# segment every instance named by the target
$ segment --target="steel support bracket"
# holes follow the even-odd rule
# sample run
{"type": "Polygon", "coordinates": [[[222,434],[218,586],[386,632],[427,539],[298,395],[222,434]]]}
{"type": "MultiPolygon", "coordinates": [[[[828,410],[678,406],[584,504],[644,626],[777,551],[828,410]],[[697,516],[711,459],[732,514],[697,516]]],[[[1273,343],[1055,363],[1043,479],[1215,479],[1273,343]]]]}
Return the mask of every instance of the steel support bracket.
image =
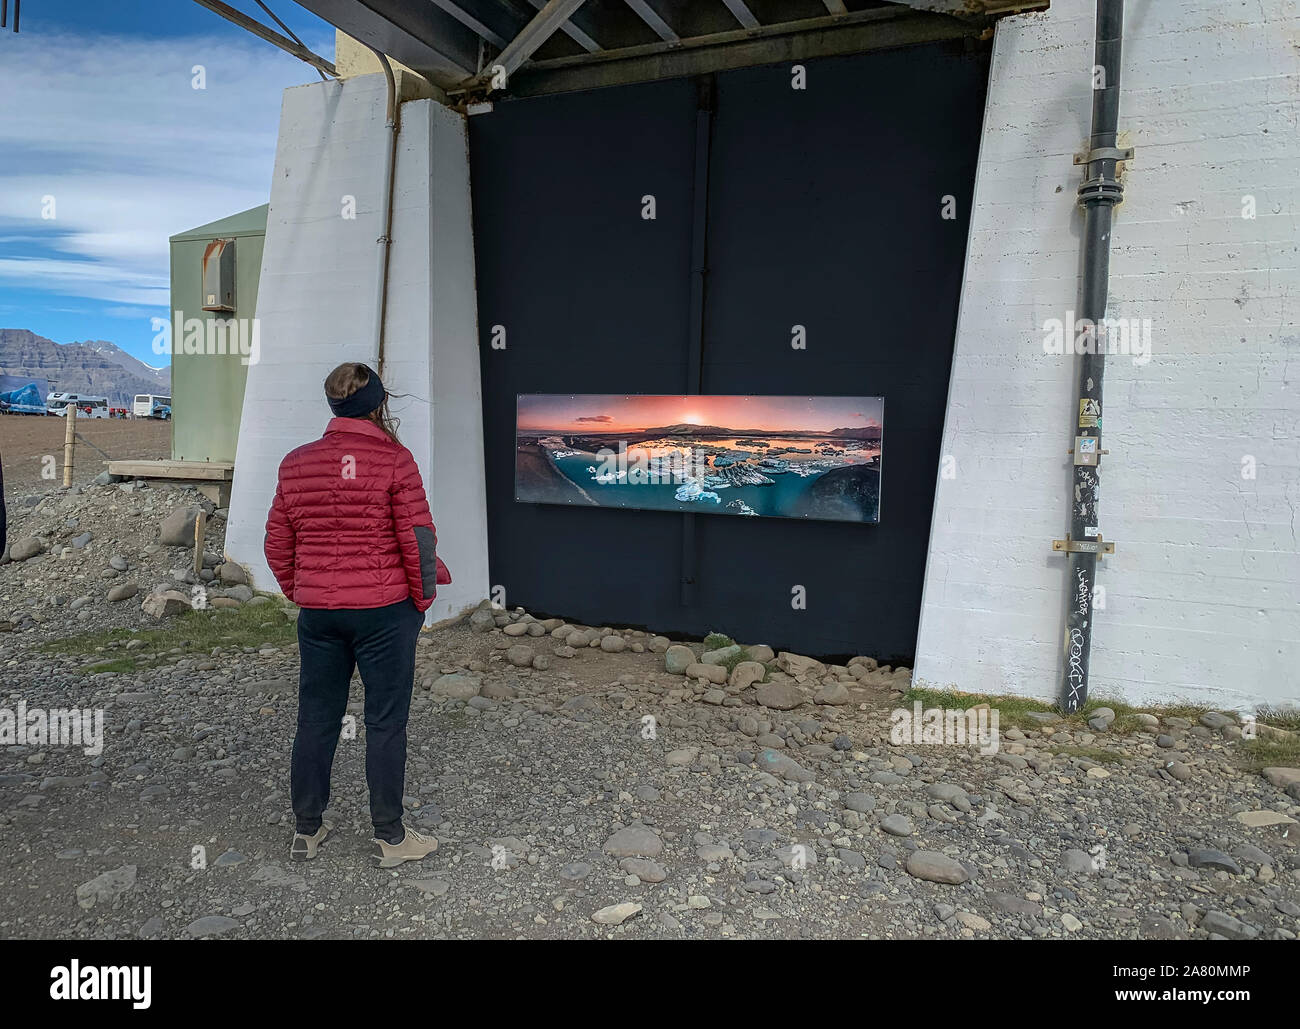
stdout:
{"type": "Polygon", "coordinates": [[[1053,540],[1051,549],[1055,552],[1080,553],[1095,553],[1098,557],[1115,554],[1115,542],[1104,542],[1099,535],[1096,540],[1073,540],[1068,537],[1062,540],[1053,540]]]}
{"type": "MultiPolygon", "coordinates": [[[[1123,199],[1123,185],[1117,179],[1108,177],[1103,173],[1081,183],[1076,193],[1079,204],[1099,203],[1120,204],[1123,199]]],[[[1105,160],[1126,161],[1132,159],[1134,152],[1133,148],[1098,147],[1086,152],[1076,153],[1073,158],[1073,164],[1089,166],[1093,161],[1105,160]]]]}
{"type": "Polygon", "coordinates": [[[1084,165],[1096,160],[1107,160],[1128,161],[1134,158],[1135,150],[1131,147],[1126,148],[1100,147],[1092,150],[1073,154],[1073,165],[1084,165]]]}

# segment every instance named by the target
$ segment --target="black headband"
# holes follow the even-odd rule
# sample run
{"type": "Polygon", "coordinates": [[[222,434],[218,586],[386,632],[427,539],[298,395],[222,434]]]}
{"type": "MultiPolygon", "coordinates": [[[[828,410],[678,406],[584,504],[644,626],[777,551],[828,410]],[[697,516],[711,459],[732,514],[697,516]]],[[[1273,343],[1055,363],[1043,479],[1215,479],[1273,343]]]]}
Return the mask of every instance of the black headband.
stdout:
{"type": "Polygon", "coordinates": [[[351,418],[364,417],[381,406],[386,398],[386,391],[378,375],[371,370],[368,382],[343,399],[326,398],[334,415],[351,418]]]}

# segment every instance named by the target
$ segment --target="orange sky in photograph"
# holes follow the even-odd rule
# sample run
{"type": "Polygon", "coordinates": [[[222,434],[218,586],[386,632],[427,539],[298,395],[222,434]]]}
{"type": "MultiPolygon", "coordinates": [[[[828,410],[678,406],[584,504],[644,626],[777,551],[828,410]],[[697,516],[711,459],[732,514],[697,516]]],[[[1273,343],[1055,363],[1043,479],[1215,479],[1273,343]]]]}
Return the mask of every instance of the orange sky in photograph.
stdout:
{"type": "Polygon", "coordinates": [[[881,424],[884,406],[880,397],[662,396],[588,395],[519,395],[518,400],[518,430],[566,432],[626,432],[682,423],[718,426],[743,430],[790,431],[827,431],[837,428],[858,428],[881,424]]]}

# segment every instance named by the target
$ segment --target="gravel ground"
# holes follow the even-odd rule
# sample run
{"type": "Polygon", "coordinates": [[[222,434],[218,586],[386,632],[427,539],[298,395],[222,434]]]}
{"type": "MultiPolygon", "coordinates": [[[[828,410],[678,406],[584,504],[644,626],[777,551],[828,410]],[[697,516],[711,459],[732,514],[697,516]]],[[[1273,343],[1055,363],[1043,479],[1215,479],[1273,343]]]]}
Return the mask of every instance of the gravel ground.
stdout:
{"type": "MultiPolygon", "coordinates": [[[[243,600],[189,617],[260,626],[267,642],[199,638],[138,645],[159,622],[139,605],[158,584],[181,586],[189,551],[157,542],[166,516],[201,502],[191,490],[117,484],[52,495],[17,510],[10,541],[36,535],[45,548],[30,559],[0,565],[0,707],[102,709],[104,751],[36,743],[0,745],[0,934],[7,937],[814,938],[1295,938],[1300,929],[1300,792],[1291,769],[1262,775],[1243,766],[1236,716],[1155,714],[1136,725],[1093,712],[1096,727],[1045,713],[1022,728],[1002,727],[996,755],[957,745],[891,744],[890,713],[901,707],[911,673],[862,660],[845,669],[751,648],[759,669],[695,664],[705,648],[625,630],[591,629],[486,609],[420,638],[406,796],[410,823],[437,835],[442,847],[425,861],[386,871],[371,866],[359,681],[334,767],[336,830],[315,862],[289,862],[288,760],[294,727],[297,662],[289,608],[243,600]],[[127,632],[86,654],[68,639],[116,627],[127,632]],[[107,590],[137,580],[141,596],[109,604],[107,590]],[[86,674],[87,666],[108,661],[117,669],[86,674]],[[103,577],[116,556],[128,570],[103,577]]],[[[213,597],[236,592],[220,585],[221,515],[213,511],[207,541],[213,597]]]]}

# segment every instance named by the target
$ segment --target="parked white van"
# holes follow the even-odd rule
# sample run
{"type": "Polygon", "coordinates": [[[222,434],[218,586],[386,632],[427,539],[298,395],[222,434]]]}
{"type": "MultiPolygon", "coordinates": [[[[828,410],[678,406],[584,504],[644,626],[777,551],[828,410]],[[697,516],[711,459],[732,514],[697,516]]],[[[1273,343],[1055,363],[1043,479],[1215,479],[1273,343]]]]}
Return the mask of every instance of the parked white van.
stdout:
{"type": "Polygon", "coordinates": [[[90,396],[64,392],[48,394],[46,404],[49,414],[64,415],[68,406],[78,407],[77,415],[80,419],[86,417],[100,419],[106,419],[110,417],[108,398],[104,396],[90,396]]]}

